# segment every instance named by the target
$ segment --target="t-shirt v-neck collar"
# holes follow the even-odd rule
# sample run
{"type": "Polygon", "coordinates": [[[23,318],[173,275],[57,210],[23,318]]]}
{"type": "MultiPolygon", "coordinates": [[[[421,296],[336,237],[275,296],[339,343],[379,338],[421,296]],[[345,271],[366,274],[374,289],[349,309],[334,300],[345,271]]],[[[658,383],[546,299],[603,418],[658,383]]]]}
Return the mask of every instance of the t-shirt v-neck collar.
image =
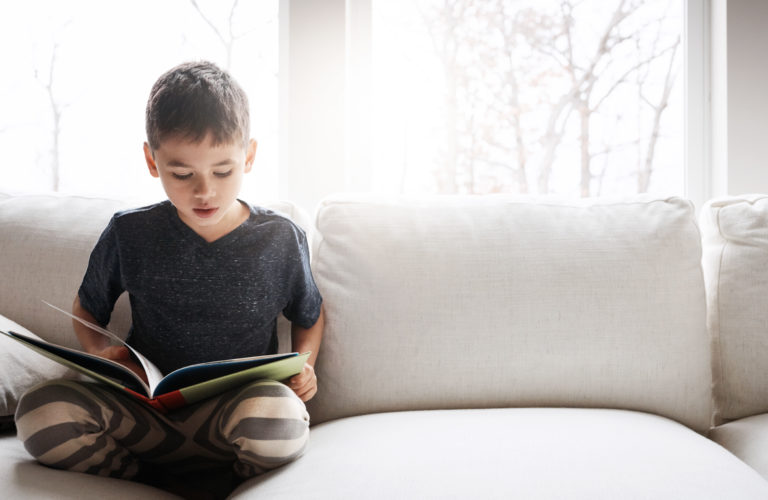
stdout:
{"type": "Polygon", "coordinates": [[[239,238],[245,227],[250,221],[253,215],[253,209],[249,204],[239,199],[237,201],[247,208],[249,212],[248,217],[240,224],[228,233],[211,242],[208,241],[196,232],[181,219],[175,206],[169,200],[165,200],[171,224],[175,229],[179,231],[184,238],[196,244],[197,246],[208,249],[227,245],[239,238]]]}

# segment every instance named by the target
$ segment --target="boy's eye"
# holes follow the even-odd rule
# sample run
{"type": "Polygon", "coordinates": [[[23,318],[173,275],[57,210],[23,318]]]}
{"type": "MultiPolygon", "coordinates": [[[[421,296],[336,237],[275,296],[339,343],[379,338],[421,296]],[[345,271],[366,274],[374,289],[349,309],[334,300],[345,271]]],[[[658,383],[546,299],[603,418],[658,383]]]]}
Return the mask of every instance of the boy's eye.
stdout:
{"type": "Polygon", "coordinates": [[[177,179],[181,180],[185,180],[190,178],[193,175],[190,173],[186,174],[182,174],[172,173],[172,176],[177,179]]]}
{"type": "Polygon", "coordinates": [[[223,178],[227,177],[231,175],[233,171],[231,168],[229,171],[223,172],[215,172],[214,174],[216,177],[223,178]]]}

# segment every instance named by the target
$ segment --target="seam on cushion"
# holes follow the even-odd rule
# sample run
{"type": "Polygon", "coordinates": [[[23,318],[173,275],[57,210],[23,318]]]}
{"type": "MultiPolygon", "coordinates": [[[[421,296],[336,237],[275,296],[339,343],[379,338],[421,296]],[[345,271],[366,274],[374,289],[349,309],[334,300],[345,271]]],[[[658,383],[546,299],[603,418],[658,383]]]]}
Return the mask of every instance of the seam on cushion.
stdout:
{"type": "Polygon", "coordinates": [[[315,246],[314,242],[319,233],[311,216],[309,216],[303,208],[288,200],[275,201],[275,203],[283,203],[288,205],[290,210],[290,214],[288,214],[289,219],[303,230],[308,241],[308,245],[310,254],[310,265],[312,261],[312,255],[315,246]],[[301,219],[306,221],[308,227],[306,229],[301,227],[296,220],[301,219]]]}
{"type": "Polygon", "coordinates": [[[310,261],[311,266],[317,260],[322,246],[325,241],[324,236],[319,224],[321,215],[325,210],[327,206],[322,200],[316,209],[314,220],[314,229],[315,233],[312,246],[312,253],[310,261]]]}
{"type": "Polygon", "coordinates": [[[747,195],[744,195],[740,197],[735,196],[718,199],[714,199],[709,201],[708,203],[711,207],[716,208],[722,208],[734,205],[740,203],[744,203],[752,205],[761,201],[768,199],[768,195],[757,195],[757,197],[751,200],[746,198],[747,195]]]}
{"type": "Polygon", "coordinates": [[[313,245],[313,254],[311,260],[311,264],[315,264],[319,257],[321,249],[324,245],[325,241],[321,233],[313,245]]]}
{"type": "MultiPolygon", "coordinates": [[[[567,199],[563,198],[561,203],[546,202],[539,198],[522,199],[514,197],[499,197],[498,200],[506,203],[518,205],[529,205],[560,208],[583,208],[606,207],[632,205],[649,205],[655,203],[662,203],[671,204],[676,201],[680,201],[686,204],[689,210],[695,210],[691,201],[679,196],[671,196],[664,198],[653,198],[645,200],[618,200],[605,203],[600,202],[579,204],[567,199]]],[[[317,210],[316,217],[319,218],[320,212],[330,205],[342,205],[346,206],[355,205],[387,206],[400,204],[418,200],[417,198],[407,197],[394,198],[350,199],[335,199],[329,198],[321,202],[321,206],[317,210]]],[[[436,195],[427,199],[428,202],[438,202],[449,199],[436,195]]],[[[467,200],[475,200],[476,198],[464,195],[456,195],[456,198],[467,200]]]]}
{"type": "MultiPolygon", "coordinates": [[[[62,193],[37,193],[32,192],[28,193],[10,194],[5,199],[19,199],[42,198],[54,200],[58,200],[71,198],[75,199],[91,201],[102,201],[129,204],[139,200],[128,197],[128,198],[97,196],[62,193]]],[[[4,196],[1,192],[0,196],[4,196]]]]}
{"type": "Polygon", "coordinates": [[[728,239],[723,235],[720,219],[721,209],[717,209],[715,217],[715,224],[719,235],[723,240],[723,244],[721,248],[717,263],[716,286],[714,289],[715,296],[713,300],[716,313],[715,316],[716,325],[711,325],[713,334],[712,345],[713,353],[712,357],[713,363],[713,379],[714,383],[713,392],[713,403],[714,407],[713,418],[713,426],[721,425],[726,419],[723,417],[724,409],[727,405],[725,400],[723,368],[724,362],[721,343],[721,336],[720,319],[721,315],[720,298],[721,276],[725,251],[729,243],[728,239]]]}
{"type": "MultiPolygon", "coordinates": [[[[709,384],[713,385],[714,377],[713,356],[714,349],[706,319],[708,314],[708,302],[706,282],[704,275],[704,269],[702,264],[704,252],[703,235],[701,228],[695,217],[691,217],[690,223],[692,224],[695,232],[698,236],[698,266],[699,276],[701,280],[701,287],[705,308],[705,323],[704,334],[710,349],[708,362],[710,370],[710,377],[713,377],[709,384]]],[[[707,407],[708,423],[712,428],[716,419],[717,409],[714,394],[714,390],[710,385],[708,408],[707,407]]],[[[695,208],[692,202],[688,201],[688,206],[691,212],[695,212],[695,208]]]]}
{"type": "MultiPolygon", "coordinates": [[[[735,241],[739,240],[743,243],[747,244],[761,248],[765,248],[765,245],[759,242],[755,243],[751,243],[749,237],[745,236],[739,237],[733,233],[730,234],[721,229],[720,231],[724,239],[728,241],[735,241]]],[[[739,200],[733,203],[726,205],[721,206],[721,210],[729,209],[741,204],[746,204],[753,207],[759,202],[763,201],[768,199],[768,197],[763,197],[758,199],[750,201],[751,200],[739,200]]]]}

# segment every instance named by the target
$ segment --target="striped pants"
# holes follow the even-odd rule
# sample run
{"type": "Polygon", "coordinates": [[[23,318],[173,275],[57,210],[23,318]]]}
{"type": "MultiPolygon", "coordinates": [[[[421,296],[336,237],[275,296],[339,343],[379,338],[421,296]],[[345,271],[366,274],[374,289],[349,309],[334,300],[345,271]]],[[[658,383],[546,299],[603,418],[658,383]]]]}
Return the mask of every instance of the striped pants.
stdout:
{"type": "Polygon", "coordinates": [[[56,468],[127,479],[135,478],[147,468],[160,465],[169,472],[181,474],[218,466],[234,467],[235,473],[242,478],[254,476],[294,460],[303,453],[309,436],[309,417],[304,405],[291,389],[279,382],[263,380],[167,414],[161,414],[129,396],[100,384],[67,380],[58,380],[38,385],[26,393],[19,403],[16,416],[18,434],[28,452],[41,463],[56,468]]]}

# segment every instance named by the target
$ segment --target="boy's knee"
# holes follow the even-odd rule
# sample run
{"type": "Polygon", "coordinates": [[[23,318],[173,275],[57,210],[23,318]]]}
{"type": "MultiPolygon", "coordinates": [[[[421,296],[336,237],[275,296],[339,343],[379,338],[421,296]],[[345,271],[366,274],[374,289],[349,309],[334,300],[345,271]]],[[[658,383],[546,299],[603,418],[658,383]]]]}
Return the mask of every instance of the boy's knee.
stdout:
{"type": "Polygon", "coordinates": [[[244,418],[281,419],[292,419],[304,422],[307,427],[310,420],[305,405],[292,390],[282,383],[269,380],[262,380],[250,384],[241,389],[230,401],[222,415],[222,429],[228,434],[227,430],[231,430],[232,426],[244,418]]]}
{"type": "Polygon", "coordinates": [[[20,398],[15,415],[17,427],[25,428],[37,422],[49,424],[53,422],[72,421],[82,422],[86,421],[95,422],[94,416],[100,413],[99,406],[87,385],[75,381],[62,379],[44,382],[35,386],[29,390],[20,398]]]}
{"type": "Polygon", "coordinates": [[[69,440],[88,433],[99,432],[101,428],[98,417],[100,412],[98,406],[88,394],[87,388],[82,384],[68,380],[54,380],[37,385],[25,393],[19,401],[15,417],[18,435],[25,447],[34,457],[39,458],[55,447],[69,440]]]}
{"type": "Polygon", "coordinates": [[[297,458],[304,452],[309,436],[309,416],[304,405],[291,389],[280,383],[269,381],[262,381],[250,385],[240,391],[231,403],[227,411],[222,415],[221,428],[222,433],[235,448],[238,458],[237,470],[240,475],[249,476],[280,466],[297,458]]]}
{"type": "Polygon", "coordinates": [[[138,462],[131,457],[129,451],[117,443],[112,435],[114,422],[110,423],[109,410],[106,393],[95,384],[66,380],[56,380],[35,386],[20,399],[16,414],[18,436],[29,453],[41,463],[55,468],[108,476],[127,478],[135,476],[139,468],[138,462]]]}

